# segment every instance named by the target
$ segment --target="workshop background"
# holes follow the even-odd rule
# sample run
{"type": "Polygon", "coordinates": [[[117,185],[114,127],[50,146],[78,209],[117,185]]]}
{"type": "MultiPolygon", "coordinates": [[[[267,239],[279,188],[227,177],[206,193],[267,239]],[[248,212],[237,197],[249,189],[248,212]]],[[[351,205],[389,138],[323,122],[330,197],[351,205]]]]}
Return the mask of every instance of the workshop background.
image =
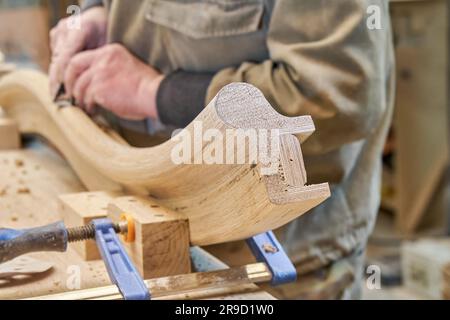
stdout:
{"type": "MultiPolygon", "coordinates": [[[[370,285],[372,269],[368,269],[369,285],[365,286],[364,299],[405,299],[450,298],[450,232],[449,133],[449,22],[449,3],[445,0],[392,1],[391,10],[397,61],[397,93],[395,109],[395,116],[383,156],[384,164],[382,200],[377,226],[370,240],[367,258],[367,266],[379,266],[381,270],[381,290],[370,285]]],[[[48,33],[61,17],[65,17],[67,7],[78,2],[66,0],[0,0],[0,50],[5,56],[6,62],[47,71],[50,58],[48,33]]],[[[228,261],[231,265],[239,261],[228,261]]]]}

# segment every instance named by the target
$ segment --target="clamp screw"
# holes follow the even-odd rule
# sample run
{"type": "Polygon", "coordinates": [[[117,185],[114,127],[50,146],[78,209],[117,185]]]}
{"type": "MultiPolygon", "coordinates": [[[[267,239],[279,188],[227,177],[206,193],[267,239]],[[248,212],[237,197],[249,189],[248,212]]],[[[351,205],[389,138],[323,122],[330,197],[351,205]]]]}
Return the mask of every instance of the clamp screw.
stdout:
{"type": "MultiPolygon", "coordinates": [[[[89,224],[81,227],[67,228],[68,242],[70,243],[74,242],[78,242],[90,239],[95,239],[95,228],[93,224],[89,224]]],[[[116,233],[125,235],[128,231],[128,222],[124,221],[113,225],[113,228],[116,233]]]]}

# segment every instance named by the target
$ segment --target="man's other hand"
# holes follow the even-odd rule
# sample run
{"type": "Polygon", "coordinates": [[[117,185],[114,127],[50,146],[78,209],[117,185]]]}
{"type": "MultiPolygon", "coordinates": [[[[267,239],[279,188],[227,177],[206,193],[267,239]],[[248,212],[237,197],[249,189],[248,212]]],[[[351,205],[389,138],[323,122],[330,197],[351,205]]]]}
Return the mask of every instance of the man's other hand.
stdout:
{"type": "Polygon", "coordinates": [[[133,56],[126,48],[118,44],[109,44],[98,49],[82,52],[74,56],[69,62],[64,75],[64,82],[67,94],[75,98],[79,106],[85,109],[88,113],[92,113],[97,105],[109,110],[120,117],[131,120],[141,120],[147,118],[157,118],[156,97],[159,86],[164,76],[154,69],[133,56]]]}
{"type": "Polygon", "coordinates": [[[56,27],[51,30],[50,35],[50,40],[52,55],[52,59],[49,71],[51,93],[55,95],[59,86],[63,80],[66,68],[69,62],[74,55],[84,50],[95,49],[105,45],[106,41],[107,27],[107,10],[103,7],[94,7],[82,13],[80,17],[81,21],[81,29],[70,28],[67,18],[60,21],[56,27]]]}

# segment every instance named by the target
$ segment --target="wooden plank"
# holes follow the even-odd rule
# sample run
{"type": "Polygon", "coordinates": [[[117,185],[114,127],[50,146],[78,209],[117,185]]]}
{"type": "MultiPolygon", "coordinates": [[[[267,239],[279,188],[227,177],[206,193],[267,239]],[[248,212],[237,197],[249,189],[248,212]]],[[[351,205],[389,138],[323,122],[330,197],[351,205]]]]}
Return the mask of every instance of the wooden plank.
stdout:
{"type": "MultiPolygon", "coordinates": [[[[0,150],[19,149],[21,145],[20,139],[20,135],[18,125],[16,121],[11,119],[5,118],[0,115],[0,150]]],[[[1,111],[1,106],[0,109],[1,111]]]]}
{"type": "MultiPolygon", "coordinates": [[[[45,75],[29,71],[16,71],[0,79],[0,101],[9,116],[17,120],[22,132],[37,133],[44,136],[63,153],[90,190],[97,188],[107,190],[117,187],[157,199],[160,204],[189,218],[191,244],[204,245],[242,239],[282,226],[321,203],[331,195],[327,183],[309,186],[288,186],[281,176],[283,170],[267,175],[260,171],[266,164],[259,163],[232,164],[194,164],[197,156],[205,156],[206,147],[194,149],[190,158],[192,164],[176,164],[171,153],[180,145],[180,141],[172,140],[152,148],[133,148],[118,142],[102,130],[78,108],[65,108],[61,110],[53,103],[48,91],[48,81],[45,75]]],[[[289,118],[278,114],[270,105],[259,90],[248,84],[233,84],[225,87],[185,131],[194,140],[198,124],[202,124],[203,130],[214,129],[225,137],[227,130],[245,129],[264,130],[280,129],[281,133],[296,135],[302,143],[315,129],[310,116],[289,118]]],[[[194,145],[199,141],[190,141],[194,145]]],[[[275,159],[271,164],[277,164],[275,159]]]]}
{"type": "Polygon", "coordinates": [[[135,265],[145,279],[188,273],[191,271],[191,265],[189,251],[190,246],[189,241],[189,227],[187,218],[182,215],[164,208],[148,198],[132,196],[114,198],[108,208],[108,216],[114,221],[120,221],[120,216],[124,213],[133,217],[135,225],[135,241],[131,243],[124,243],[127,250],[135,265]]]}
{"type": "MultiPolygon", "coordinates": [[[[196,295],[204,295],[210,291],[220,289],[229,291],[236,289],[242,290],[244,285],[251,285],[244,288],[255,291],[256,287],[251,284],[266,282],[271,280],[272,276],[267,266],[263,263],[257,263],[238,267],[216,271],[186,274],[147,280],[145,282],[154,299],[186,299],[186,297],[192,298],[196,295]]],[[[116,286],[109,286],[105,287],[89,289],[59,294],[32,298],[36,300],[116,300],[123,299],[116,286]]]]}
{"type": "MultiPolygon", "coordinates": [[[[91,220],[108,216],[114,221],[120,221],[121,214],[125,213],[133,217],[135,224],[135,240],[132,244],[123,242],[131,258],[144,278],[152,278],[171,275],[189,273],[191,269],[189,250],[189,234],[188,221],[183,215],[164,209],[148,198],[128,196],[126,197],[116,192],[85,192],[60,196],[59,200],[64,219],[68,227],[86,226],[91,220]]],[[[101,258],[94,240],[70,244],[84,260],[96,260],[101,258]]]]}

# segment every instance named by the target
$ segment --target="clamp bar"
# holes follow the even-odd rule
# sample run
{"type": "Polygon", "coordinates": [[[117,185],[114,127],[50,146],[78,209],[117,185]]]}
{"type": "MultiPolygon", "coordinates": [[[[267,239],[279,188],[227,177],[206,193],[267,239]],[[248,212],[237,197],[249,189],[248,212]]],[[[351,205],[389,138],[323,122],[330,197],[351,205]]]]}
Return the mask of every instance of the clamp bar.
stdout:
{"type": "Polygon", "coordinates": [[[270,232],[262,233],[247,240],[247,243],[253,254],[258,261],[266,263],[272,274],[271,286],[275,286],[292,282],[295,282],[297,278],[297,273],[295,267],[271,230],[270,232]]]}
{"type": "Polygon", "coordinates": [[[119,289],[125,300],[149,300],[151,296],[147,286],[131,261],[114,230],[112,221],[109,219],[98,219],[91,221],[95,228],[95,239],[111,280],[119,289]]]}

